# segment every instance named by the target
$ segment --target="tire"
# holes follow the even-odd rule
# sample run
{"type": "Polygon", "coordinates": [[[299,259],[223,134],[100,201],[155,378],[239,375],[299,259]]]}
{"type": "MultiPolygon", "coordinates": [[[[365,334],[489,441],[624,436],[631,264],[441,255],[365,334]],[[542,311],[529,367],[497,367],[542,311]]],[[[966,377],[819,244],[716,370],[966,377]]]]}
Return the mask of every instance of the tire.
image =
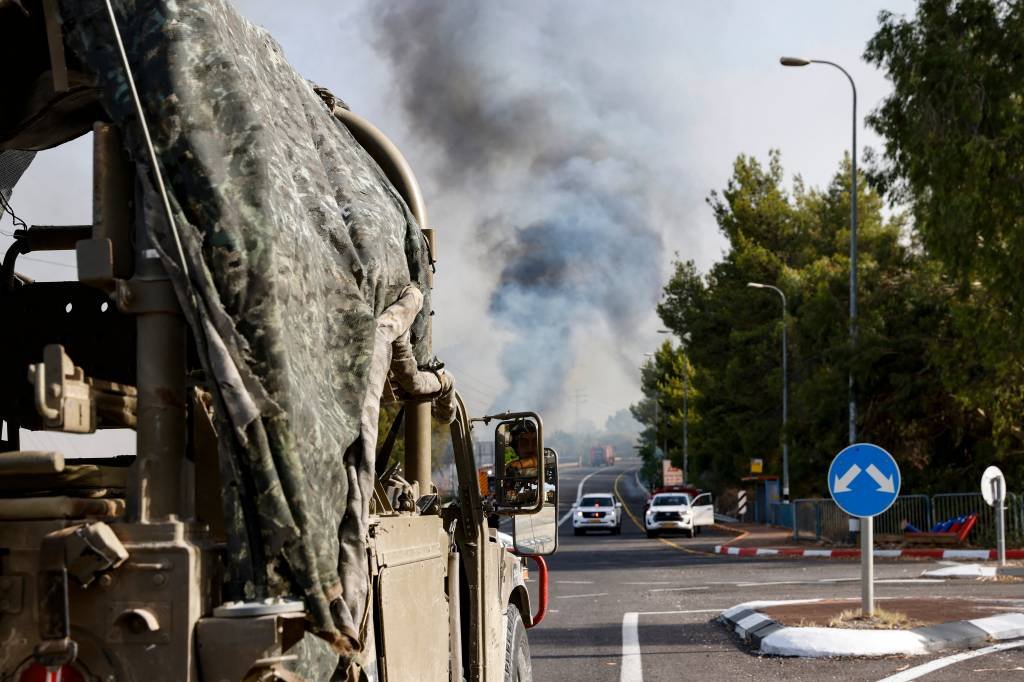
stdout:
{"type": "Polygon", "coordinates": [[[687,531],[687,537],[692,538],[695,536],[695,532],[692,528],[687,531]]]}
{"type": "Polygon", "coordinates": [[[646,534],[648,538],[657,538],[659,534],[658,531],[650,529],[646,529],[646,534]]]}
{"type": "Polygon", "coordinates": [[[585,534],[585,532],[583,529],[574,527],[573,532],[574,536],[581,536],[585,534]]]}
{"type": "Polygon", "coordinates": [[[520,614],[517,608],[511,604],[507,607],[506,624],[506,649],[504,682],[532,682],[532,668],[527,633],[520,614]]]}
{"type": "Polygon", "coordinates": [[[621,535],[622,527],[620,521],[620,524],[614,527],[612,531],[613,536],[614,535],[621,535]]]}

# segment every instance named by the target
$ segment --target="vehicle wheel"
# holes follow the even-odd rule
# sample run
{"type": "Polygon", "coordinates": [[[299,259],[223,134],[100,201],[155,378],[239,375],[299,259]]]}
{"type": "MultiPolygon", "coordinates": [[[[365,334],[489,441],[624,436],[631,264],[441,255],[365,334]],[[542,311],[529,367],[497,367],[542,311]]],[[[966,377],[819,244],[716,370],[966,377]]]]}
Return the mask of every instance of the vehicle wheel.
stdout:
{"type": "Polygon", "coordinates": [[[654,538],[658,537],[658,531],[649,529],[645,531],[648,538],[654,538]]]}
{"type": "Polygon", "coordinates": [[[508,605],[507,614],[505,672],[504,678],[505,682],[532,682],[532,668],[527,633],[518,609],[513,605],[508,605]]]}
{"type": "Polygon", "coordinates": [[[620,523],[619,525],[615,526],[612,530],[612,534],[615,535],[620,535],[621,533],[622,528],[620,523]]]}
{"type": "Polygon", "coordinates": [[[695,536],[695,532],[692,528],[687,531],[687,537],[692,538],[695,536]]]}
{"type": "Polygon", "coordinates": [[[584,535],[584,530],[580,528],[574,528],[573,531],[574,536],[579,536],[584,535]]]}

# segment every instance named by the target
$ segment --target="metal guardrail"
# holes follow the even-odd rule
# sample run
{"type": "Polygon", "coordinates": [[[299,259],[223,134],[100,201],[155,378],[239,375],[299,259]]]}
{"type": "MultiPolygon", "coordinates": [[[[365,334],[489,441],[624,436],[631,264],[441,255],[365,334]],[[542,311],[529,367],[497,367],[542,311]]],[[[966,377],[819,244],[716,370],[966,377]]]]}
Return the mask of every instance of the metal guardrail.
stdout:
{"type": "MultiPolygon", "coordinates": [[[[973,513],[978,514],[978,521],[972,536],[975,542],[981,544],[994,544],[995,532],[995,510],[986,503],[980,493],[944,493],[931,496],[921,495],[901,495],[888,510],[875,518],[875,535],[901,535],[906,522],[923,531],[928,531],[938,522],[973,513]]],[[[793,538],[799,540],[824,540],[841,544],[850,538],[849,515],[844,512],[829,497],[793,500],[793,538]]],[[[1024,495],[1010,493],[1006,499],[1006,533],[1010,544],[1024,543],[1024,495]]]]}

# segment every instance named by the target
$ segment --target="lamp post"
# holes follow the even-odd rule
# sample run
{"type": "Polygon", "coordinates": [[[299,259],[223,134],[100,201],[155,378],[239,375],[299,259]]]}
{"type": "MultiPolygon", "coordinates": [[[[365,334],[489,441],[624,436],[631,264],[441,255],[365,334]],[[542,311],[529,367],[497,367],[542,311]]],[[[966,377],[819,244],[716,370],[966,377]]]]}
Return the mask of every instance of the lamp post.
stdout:
{"type": "MultiPolygon", "coordinates": [[[[824,64],[834,67],[843,73],[850,83],[853,97],[852,102],[851,191],[850,286],[850,312],[849,333],[851,345],[851,353],[856,348],[857,334],[856,324],[857,314],[856,294],[857,290],[857,194],[856,149],[857,117],[856,108],[857,97],[855,84],[849,73],[839,65],[830,61],[789,57],[781,57],[780,62],[783,66],[800,67],[812,64],[824,64]]],[[[874,614],[873,566],[873,518],[867,517],[860,520],[862,567],[862,613],[870,617],[874,614]]],[[[849,422],[849,444],[856,443],[856,408],[854,379],[851,359],[851,365],[848,376],[849,422]]]]}
{"type": "MultiPolygon", "coordinates": [[[[658,404],[660,395],[660,391],[656,391],[654,403],[654,436],[655,448],[657,451],[658,443],[659,420],[658,411],[658,404]]],[[[644,353],[644,357],[652,358],[651,362],[656,366],[655,355],[654,353],[644,353]]],[[[663,450],[663,459],[667,457],[667,435],[666,437],[665,447],[663,450]]]]}
{"type": "Polygon", "coordinates": [[[789,482],[788,451],[788,436],[787,432],[788,416],[788,383],[787,360],[787,306],[785,294],[778,287],[760,283],[750,282],[746,285],[752,288],[772,290],[780,295],[782,304],[782,376],[783,380],[782,403],[782,461],[783,477],[782,494],[784,503],[788,503],[790,491],[789,482]]]}
{"type": "MultiPolygon", "coordinates": [[[[780,57],[780,64],[789,67],[800,67],[812,64],[823,64],[831,66],[842,72],[849,81],[852,91],[852,136],[851,161],[850,273],[849,335],[851,343],[851,350],[856,347],[857,335],[856,321],[857,317],[857,169],[856,163],[857,155],[857,95],[855,83],[849,73],[838,64],[825,60],[790,57],[780,57]]],[[[849,444],[856,443],[856,408],[855,389],[853,372],[851,367],[848,377],[849,427],[849,444]]]]}
{"type": "MultiPolygon", "coordinates": [[[[683,408],[684,412],[683,429],[683,479],[685,483],[689,483],[688,454],[688,357],[684,351],[683,380],[683,408]]],[[[681,344],[682,348],[686,349],[691,336],[688,331],[681,338],[681,344]]],[[[673,333],[669,330],[659,329],[657,333],[664,334],[668,334],[673,333]]]]}

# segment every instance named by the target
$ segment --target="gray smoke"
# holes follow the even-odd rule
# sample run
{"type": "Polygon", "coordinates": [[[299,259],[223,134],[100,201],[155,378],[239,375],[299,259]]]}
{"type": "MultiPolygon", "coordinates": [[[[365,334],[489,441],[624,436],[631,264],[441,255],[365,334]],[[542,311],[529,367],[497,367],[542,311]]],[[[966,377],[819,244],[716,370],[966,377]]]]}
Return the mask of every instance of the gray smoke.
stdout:
{"type": "Polygon", "coordinates": [[[655,222],[659,174],[646,152],[652,149],[635,106],[620,100],[621,85],[604,73],[603,66],[616,55],[603,49],[573,53],[573,37],[558,15],[572,10],[538,4],[483,3],[467,0],[374,1],[371,11],[374,44],[393,69],[395,93],[405,113],[413,138],[431,141],[429,158],[442,191],[462,194],[477,207],[477,235],[498,279],[488,309],[496,324],[514,336],[503,352],[502,365],[511,387],[495,408],[530,405],[545,409],[565,399],[566,378],[581,355],[599,346],[633,372],[637,361],[620,350],[636,339],[640,322],[651,313],[662,286],[662,240],[655,222]]]}

